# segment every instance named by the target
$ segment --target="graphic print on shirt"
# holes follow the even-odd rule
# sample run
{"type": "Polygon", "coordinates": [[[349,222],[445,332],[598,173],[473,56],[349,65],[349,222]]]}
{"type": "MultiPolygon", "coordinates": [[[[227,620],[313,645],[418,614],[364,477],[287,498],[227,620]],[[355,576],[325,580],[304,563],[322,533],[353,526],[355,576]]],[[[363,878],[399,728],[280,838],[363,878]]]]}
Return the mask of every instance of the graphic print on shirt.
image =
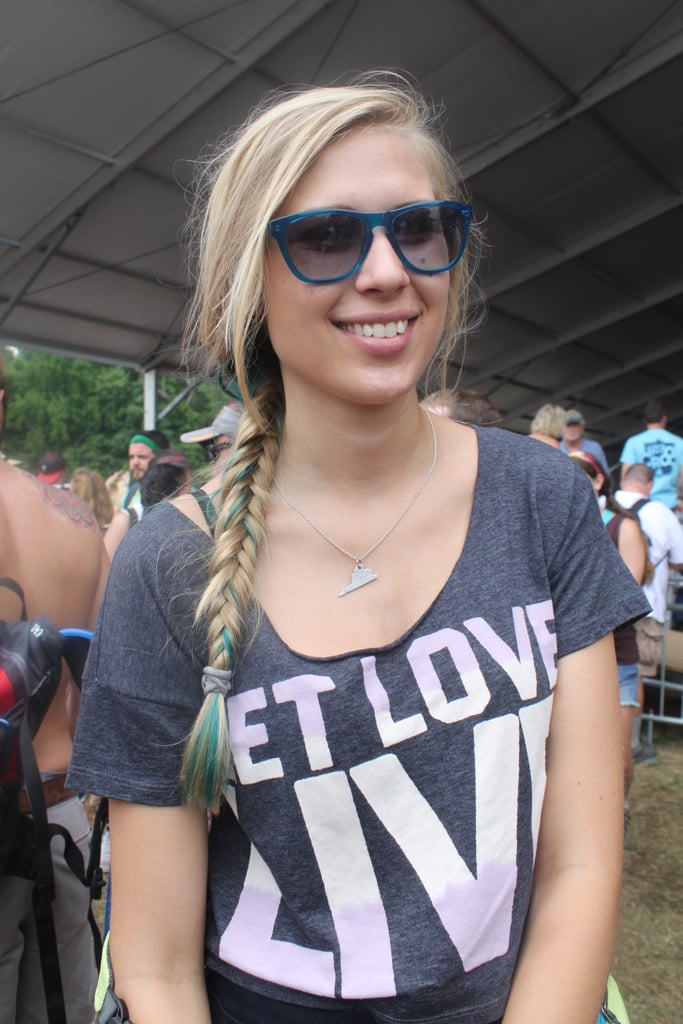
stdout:
{"type": "Polygon", "coordinates": [[[675,473],[678,465],[677,454],[675,444],[661,439],[650,442],[644,442],[644,456],[642,461],[652,469],[657,477],[668,477],[675,473]]]}
{"type": "MultiPolygon", "coordinates": [[[[406,678],[413,680],[422,710],[401,716],[392,704],[391,679],[382,679],[382,657],[357,656],[369,716],[376,739],[377,755],[344,767],[335,764],[329,719],[335,696],[334,663],[328,675],[302,674],[235,694],[228,699],[229,729],[236,773],[241,787],[283,780],[292,789],[329,910],[330,947],[317,949],[274,937],[283,898],[272,872],[252,843],[241,895],[220,940],[220,958],[243,971],[277,984],[329,998],[380,998],[397,994],[395,955],[403,937],[392,932],[376,828],[404,859],[412,885],[433,908],[436,926],[446,937],[466,973],[505,954],[509,948],[518,875],[519,841],[536,848],[545,780],[545,752],[556,673],[556,644],[551,603],[547,601],[510,610],[514,648],[482,617],[465,620],[461,629],[441,629],[415,637],[405,649],[406,678]],[[437,801],[411,775],[410,760],[401,757],[407,746],[433,729],[466,728],[471,759],[461,775],[469,787],[456,795],[473,807],[474,859],[463,851],[440,814],[437,801]],[[286,767],[289,750],[273,748],[265,718],[288,705],[294,705],[307,771],[291,777],[286,767]],[[503,679],[511,695],[499,713],[491,714],[492,694],[481,665],[492,677],[491,662],[497,667],[496,690],[503,679]],[[521,793],[530,805],[530,835],[517,836],[521,793]],[[442,677],[446,663],[459,679],[458,695],[446,690],[442,677]]],[[[237,817],[237,800],[233,789],[228,799],[237,817]]]]}

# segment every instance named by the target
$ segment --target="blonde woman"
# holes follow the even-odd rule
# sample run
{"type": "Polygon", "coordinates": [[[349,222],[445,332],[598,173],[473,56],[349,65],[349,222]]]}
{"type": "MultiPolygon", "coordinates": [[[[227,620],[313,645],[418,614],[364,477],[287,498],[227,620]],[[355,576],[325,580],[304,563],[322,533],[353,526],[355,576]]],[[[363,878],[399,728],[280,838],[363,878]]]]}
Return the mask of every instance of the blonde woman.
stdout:
{"type": "Polygon", "coordinates": [[[116,558],[91,655],[71,776],[72,784],[111,796],[112,954],[116,990],[136,1024],[296,1022],[352,1024],[387,1021],[487,1024],[595,1024],[617,928],[622,800],[618,698],[611,629],[645,611],[643,597],[606,537],[589,483],[571,463],[497,428],[475,429],[422,411],[416,386],[431,362],[446,357],[462,333],[476,244],[470,207],[422,100],[402,82],[379,76],[346,87],[318,88],[279,97],[258,110],[212,162],[199,235],[197,280],[189,347],[236,379],[246,407],[216,502],[212,531],[190,495],[145,516],[116,558]]]}
{"type": "Polygon", "coordinates": [[[548,444],[552,447],[559,449],[565,424],[566,412],[562,406],[546,403],[537,411],[529,427],[529,436],[548,444]]]}
{"type": "Polygon", "coordinates": [[[92,510],[99,526],[102,531],[106,530],[110,523],[114,514],[112,501],[104,479],[96,472],[85,467],[79,467],[73,471],[69,487],[71,491],[81,497],[92,510]]]}

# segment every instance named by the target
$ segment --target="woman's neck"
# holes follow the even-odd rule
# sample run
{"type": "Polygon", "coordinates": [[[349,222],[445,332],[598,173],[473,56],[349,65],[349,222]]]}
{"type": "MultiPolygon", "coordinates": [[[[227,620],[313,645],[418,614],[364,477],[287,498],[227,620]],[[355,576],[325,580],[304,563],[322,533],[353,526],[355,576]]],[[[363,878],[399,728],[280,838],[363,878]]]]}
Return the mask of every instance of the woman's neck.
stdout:
{"type": "Polygon", "coordinates": [[[277,479],[286,486],[313,492],[327,490],[332,486],[347,492],[391,486],[408,478],[428,464],[432,457],[433,437],[429,418],[415,398],[414,402],[404,404],[402,408],[378,409],[350,410],[329,409],[322,417],[307,416],[301,409],[288,414],[285,420],[281,463],[277,479]]]}

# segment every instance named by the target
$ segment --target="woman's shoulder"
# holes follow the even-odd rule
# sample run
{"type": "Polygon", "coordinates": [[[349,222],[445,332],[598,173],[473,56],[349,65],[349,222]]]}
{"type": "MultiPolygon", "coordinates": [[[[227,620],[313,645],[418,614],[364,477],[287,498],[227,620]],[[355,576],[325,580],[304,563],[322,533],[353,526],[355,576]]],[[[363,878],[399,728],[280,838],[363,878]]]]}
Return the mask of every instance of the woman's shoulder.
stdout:
{"type": "Polygon", "coordinates": [[[579,480],[590,488],[587,477],[566,454],[546,443],[531,437],[503,429],[489,426],[476,428],[478,437],[480,474],[492,476],[519,491],[523,487],[537,489],[552,494],[559,488],[564,492],[573,490],[579,480]]]}
{"type": "Polygon", "coordinates": [[[172,539],[183,544],[201,544],[205,536],[204,532],[200,527],[199,522],[190,517],[185,511],[180,509],[175,502],[164,500],[147,509],[143,515],[134,525],[129,532],[130,539],[137,539],[138,543],[144,546],[157,539],[161,541],[172,539]]]}
{"type": "Polygon", "coordinates": [[[211,538],[204,533],[202,529],[169,502],[164,501],[148,510],[139,521],[132,526],[118,548],[112,563],[111,576],[155,580],[174,578],[198,565],[205,571],[207,557],[212,545],[211,538]]]}
{"type": "Polygon", "coordinates": [[[478,428],[479,450],[479,469],[477,485],[480,510],[485,507],[487,527],[513,534],[519,544],[541,545],[548,564],[554,564],[567,543],[589,544],[605,533],[594,491],[588,476],[564,453],[541,441],[493,427],[478,428]]]}

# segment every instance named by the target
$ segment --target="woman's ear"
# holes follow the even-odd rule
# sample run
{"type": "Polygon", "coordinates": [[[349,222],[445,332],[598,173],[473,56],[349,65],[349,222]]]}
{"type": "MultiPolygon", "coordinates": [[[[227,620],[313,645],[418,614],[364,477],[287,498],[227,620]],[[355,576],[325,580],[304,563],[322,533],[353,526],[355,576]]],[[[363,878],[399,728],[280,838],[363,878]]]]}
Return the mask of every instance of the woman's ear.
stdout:
{"type": "Polygon", "coordinates": [[[599,495],[602,491],[605,480],[604,474],[597,473],[595,478],[593,480],[593,484],[597,494],[599,495]]]}

